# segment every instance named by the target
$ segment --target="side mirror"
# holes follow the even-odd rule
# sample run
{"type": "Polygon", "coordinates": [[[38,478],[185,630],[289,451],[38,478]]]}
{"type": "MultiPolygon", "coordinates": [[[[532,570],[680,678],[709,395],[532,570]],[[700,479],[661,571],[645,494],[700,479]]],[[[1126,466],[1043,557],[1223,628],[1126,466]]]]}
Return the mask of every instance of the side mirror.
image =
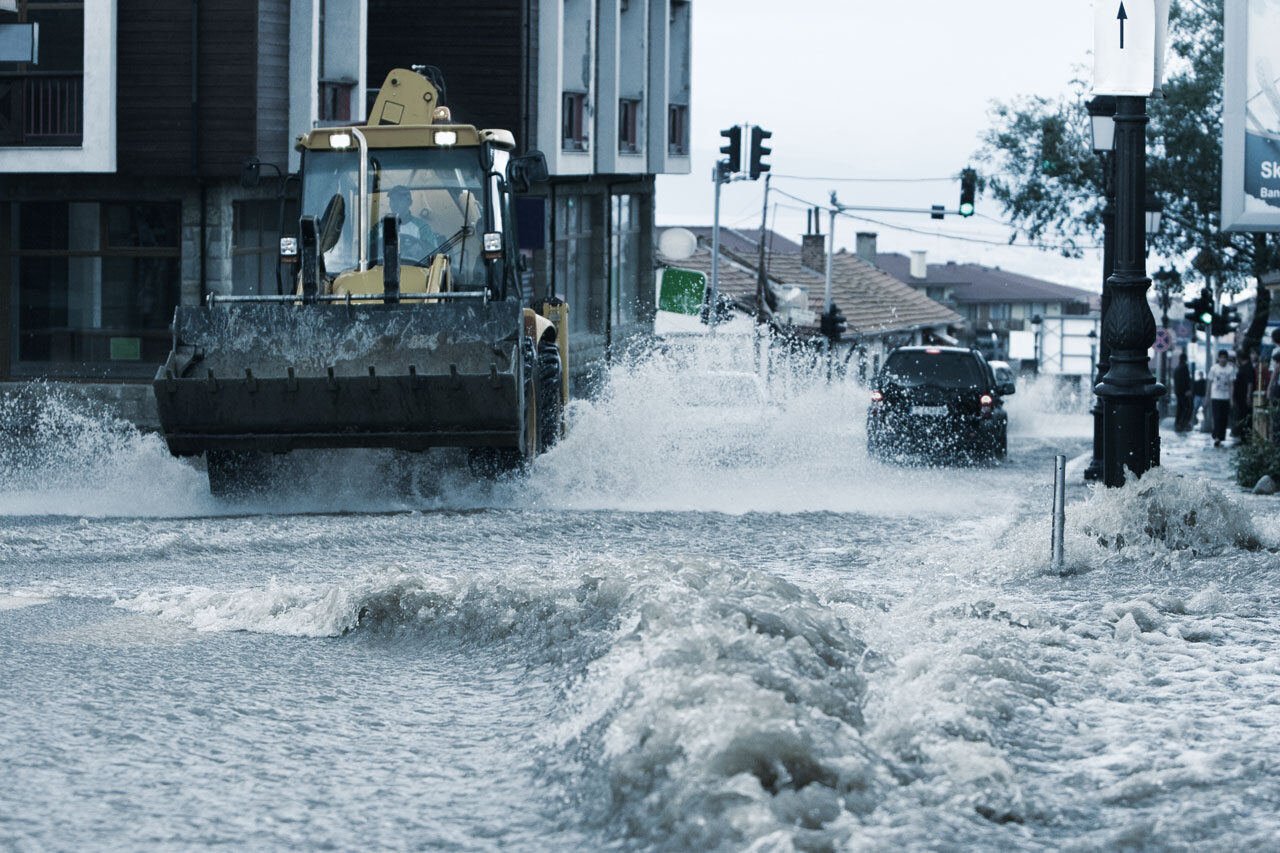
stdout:
{"type": "Polygon", "coordinates": [[[254,157],[245,160],[243,164],[240,179],[240,185],[246,189],[252,189],[259,186],[261,181],[261,163],[258,158],[254,157]]]}
{"type": "Polygon", "coordinates": [[[335,193],[331,198],[320,220],[318,228],[318,250],[320,254],[325,254],[335,246],[339,238],[345,219],[345,203],[341,194],[335,193]]]}
{"type": "Polygon", "coordinates": [[[997,386],[997,392],[1002,396],[1009,396],[1016,393],[1016,387],[1014,383],[1010,382],[1002,383],[997,386]]]}
{"type": "Polygon", "coordinates": [[[529,192],[533,184],[546,182],[549,178],[549,172],[545,156],[541,151],[535,150],[525,155],[511,159],[508,169],[508,180],[514,192],[520,194],[529,192]]]}

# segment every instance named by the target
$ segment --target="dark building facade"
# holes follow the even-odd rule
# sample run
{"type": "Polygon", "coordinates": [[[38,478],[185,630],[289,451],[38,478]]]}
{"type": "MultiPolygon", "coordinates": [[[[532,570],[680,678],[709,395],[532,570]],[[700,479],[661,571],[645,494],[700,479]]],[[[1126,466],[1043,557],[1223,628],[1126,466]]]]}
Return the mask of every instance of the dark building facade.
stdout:
{"type": "Polygon", "coordinates": [[[173,307],[201,302],[207,293],[271,293],[278,287],[277,238],[295,213],[285,211],[285,176],[299,166],[292,139],[319,123],[363,122],[367,95],[391,68],[423,63],[441,68],[456,119],[514,131],[519,148],[546,151],[552,178],[522,210],[536,295],[556,294],[571,301],[576,374],[598,362],[612,344],[639,330],[652,309],[654,175],[688,170],[688,70],[690,4],[681,0],[509,0],[409,2],[401,0],[16,0],[17,11],[0,11],[0,27],[38,27],[38,56],[0,63],[0,385],[38,378],[66,379],[122,405],[126,415],[148,424],[150,379],[167,351],[173,307]],[[242,165],[251,157],[262,161],[258,186],[242,186],[242,165]]]}

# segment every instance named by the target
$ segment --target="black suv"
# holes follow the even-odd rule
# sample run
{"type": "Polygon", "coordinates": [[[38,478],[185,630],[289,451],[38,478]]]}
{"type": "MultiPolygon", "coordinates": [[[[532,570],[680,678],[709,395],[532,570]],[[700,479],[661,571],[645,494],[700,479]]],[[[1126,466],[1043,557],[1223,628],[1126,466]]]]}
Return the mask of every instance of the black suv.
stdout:
{"type": "Polygon", "coordinates": [[[1015,392],[1012,383],[997,383],[993,370],[979,351],[954,347],[910,346],[894,349],[874,379],[867,422],[867,449],[872,456],[884,457],[910,453],[1003,459],[1007,453],[1007,417],[1001,397],[1015,392]]]}

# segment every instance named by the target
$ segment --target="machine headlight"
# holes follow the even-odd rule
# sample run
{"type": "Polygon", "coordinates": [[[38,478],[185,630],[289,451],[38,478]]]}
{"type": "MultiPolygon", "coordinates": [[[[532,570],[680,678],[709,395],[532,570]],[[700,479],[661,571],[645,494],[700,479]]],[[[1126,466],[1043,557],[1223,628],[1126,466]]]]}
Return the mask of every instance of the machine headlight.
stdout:
{"type": "Polygon", "coordinates": [[[284,237],[280,239],[279,251],[281,258],[292,259],[298,257],[298,243],[297,238],[291,237],[284,237]]]}
{"type": "Polygon", "coordinates": [[[501,232],[487,232],[483,234],[483,252],[486,259],[497,259],[501,257],[503,246],[503,236],[501,232]]]}
{"type": "Polygon", "coordinates": [[[329,136],[329,142],[331,149],[346,149],[352,147],[352,136],[348,133],[334,133],[329,136]]]}
{"type": "Polygon", "coordinates": [[[451,147],[457,143],[457,133],[454,131],[436,131],[433,136],[435,145],[442,147],[451,147]]]}

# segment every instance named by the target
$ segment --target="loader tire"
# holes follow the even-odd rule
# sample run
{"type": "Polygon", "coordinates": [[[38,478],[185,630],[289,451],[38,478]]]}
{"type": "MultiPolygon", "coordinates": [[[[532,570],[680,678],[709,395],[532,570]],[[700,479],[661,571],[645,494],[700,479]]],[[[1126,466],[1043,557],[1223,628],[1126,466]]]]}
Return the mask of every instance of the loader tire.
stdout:
{"type": "Polygon", "coordinates": [[[538,453],[547,452],[561,437],[563,413],[562,386],[562,365],[559,349],[554,343],[545,342],[538,347],[537,374],[538,453]]]}
{"type": "Polygon", "coordinates": [[[261,494],[268,489],[270,480],[269,466],[270,454],[240,451],[210,450],[205,453],[210,491],[215,498],[242,499],[261,494]]]}
{"type": "Polygon", "coordinates": [[[525,408],[522,413],[525,423],[523,445],[518,448],[502,448],[488,447],[472,448],[468,454],[468,466],[473,476],[481,478],[492,479],[511,473],[530,463],[540,449],[539,432],[540,415],[534,413],[541,403],[537,398],[537,362],[532,341],[524,336],[521,340],[521,354],[523,366],[525,408]]]}

